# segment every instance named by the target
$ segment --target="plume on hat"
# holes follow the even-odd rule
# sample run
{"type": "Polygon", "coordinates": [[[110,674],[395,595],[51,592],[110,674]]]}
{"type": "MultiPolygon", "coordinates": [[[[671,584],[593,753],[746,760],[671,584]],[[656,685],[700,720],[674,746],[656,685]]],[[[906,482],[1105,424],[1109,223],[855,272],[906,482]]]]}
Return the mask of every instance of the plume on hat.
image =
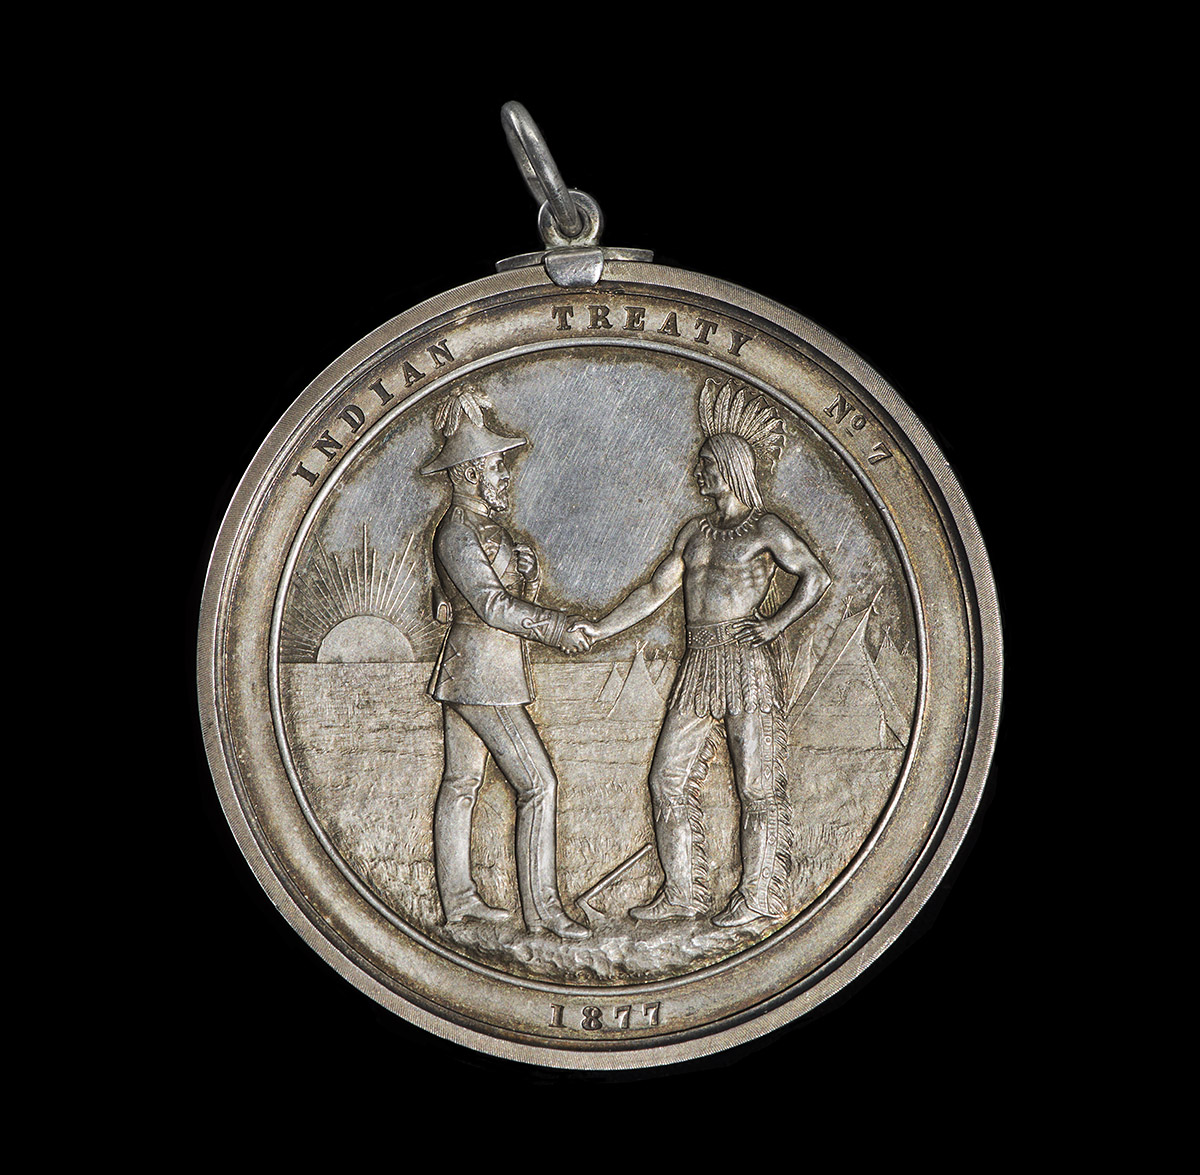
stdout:
{"type": "Polygon", "coordinates": [[[463,386],[449,394],[437,408],[434,419],[434,427],[447,438],[455,435],[464,415],[480,428],[484,427],[482,409],[494,407],[490,400],[475,387],[463,386]]]}
{"type": "Polygon", "coordinates": [[[731,380],[720,386],[715,379],[708,378],[699,395],[699,420],[704,433],[709,437],[724,433],[740,436],[751,445],[757,458],[766,465],[772,465],[781,454],[785,441],[785,426],[773,405],[758,393],[748,395],[745,387],[734,388],[731,380]]]}

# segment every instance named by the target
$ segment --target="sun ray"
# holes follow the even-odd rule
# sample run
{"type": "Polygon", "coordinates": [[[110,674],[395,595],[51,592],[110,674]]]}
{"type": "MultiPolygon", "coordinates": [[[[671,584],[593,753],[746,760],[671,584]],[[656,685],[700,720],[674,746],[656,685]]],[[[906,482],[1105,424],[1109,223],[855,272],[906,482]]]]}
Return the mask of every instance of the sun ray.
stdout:
{"type": "Polygon", "coordinates": [[[335,594],[339,610],[348,615],[347,603],[342,596],[340,578],[336,569],[336,555],[331,558],[318,539],[316,545],[324,564],[326,575],[325,579],[329,587],[335,594]]]}
{"type": "Polygon", "coordinates": [[[334,555],[335,564],[342,582],[344,593],[352,612],[358,612],[360,603],[358,599],[352,571],[352,565],[356,552],[350,552],[350,563],[348,564],[334,555]]]}
{"type": "Polygon", "coordinates": [[[413,567],[407,562],[415,537],[411,535],[400,560],[400,567],[405,571],[402,578],[397,579],[394,589],[390,592],[384,607],[390,612],[394,606],[398,607],[397,598],[403,590],[413,572],[413,567]]]}
{"type": "Polygon", "coordinates": [[[373,606],[372,594],[373,578],[373,572],[370,566],[367,533],[367,525],[364,521],[363,528],[362,556],[364,591],[364,602],[367,611],[371,611],[373,606]]]}
{"type": "Polygon", "coordinates": [[[332,557],[334,567],[337,575],[343,598],[346,602],[347,616],[355,614],[358,609],[350,576],[346,568],[335,552],[332,557]]]}
{"type": "Polygon", "coordinates": [[[298,591],[292,602],[292,606],[302,619],[306,625],[314,631],[321,627],[330,625],[330,618],[321,614],[310,607],[307,600],[298,591]]]}
{"type": "Polygon", "coordinates": [[[364,541],[361,554],[361,568],[359,574],[359,581],[360,585],[359,596],[360,606],[369,613],[371,609],[370,598],[370,581],[369,552],[367,544],[364,523],[364,541]]]}
{"type": "Polygon", "coordinates": [[[416,589],[431,581],[431,569],[414,550],[418,536],[409,534],[402,550],[380,551],[370,543],[370,521],[362,524],[362,537],[347,551],[331,551],[315,536],[308,558],[300,563],[288,590],[280,643],[280,658],[289,662],[339,661],[347,658],[432,660],[441,641],[442,629],[420,606],[422,596],[416,589]],[[360,622],[372,616],[392,627],[373,630],[360,622]],[[359,621],[357,627],[347,626],[351,620],[359,621]]]}
{"type": "Polygon", "coordinates": [[[393,592],[389,605],[392,610],[402,609],[406,601],[412,575],[411,568],[404,568],[404,574],[398,581],[393,592]]]}
{"type": "Polygon", "coordinates": [[[331,563],[319,568],[320,580],[319,584],[322,596],[333,616],[342,616],[345,612],[345,603],[342,597],[339,583],[331,563]]]}
{"type": "Polygon", "coordinates": [[[329,585],[324,579],[322,569],[316,568],[316,582],[307,585],[307,589],[303,596],[305,606],[319,618],[319,622],[327,629],[339,620],[339,610],[336,604],[336,599],[329,585]]]}
{"type": "MultiPolygon", "coordinates": [[[[377,579],[378,563],[377,552],[372,548],[370,552],[370,562],[368,604],[373,611],[376,607],[377,591],[377,579]]],[[[366,527],[364,523],[364,551],[366,548],[366,527]]]]}
{"type": "Polygon", "coordinates": [[[318,568],[319,582],[315,585],[317,595],[323,612],[330,623],[336,623],[342,615],[343,611],[335,584],[331,581],[324,568],[318,568]]]}
{"type": "Polygon", "coordinates": [[[404,594],[398,602],[397,607],[403,607],[412,591],[416,586],[416,582],[414,578],[405,590],[404,594]]]}
{"type": "Polygon", "coordinates": [[[386,612],[389,608],[389,599],[393,582],[393,576],[398,558],[403,562],[399,552],[393,551],[386,571],[383,576],[383,583],[381,589],[381,608],[386,612]]]}
{"type": "Polygon", "coordinates": [[[424,622],[419,627],[409,630],[407,634],[416,648],[419,644],[423,647],[427,642],[432,641],[436,644],[440,644],[439,633],[439,626],[433,622],[424,622]]]}

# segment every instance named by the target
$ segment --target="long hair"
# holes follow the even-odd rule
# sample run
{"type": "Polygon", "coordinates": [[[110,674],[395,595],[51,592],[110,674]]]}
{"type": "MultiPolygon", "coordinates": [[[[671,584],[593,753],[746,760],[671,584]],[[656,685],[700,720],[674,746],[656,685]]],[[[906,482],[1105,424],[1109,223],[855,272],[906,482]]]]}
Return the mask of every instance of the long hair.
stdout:
{"type": "Polygon", "coordinates": [[[711,449],[721,475],[737,498],[746,506],[763,509],[763,501],[756,479],[754,450],[750,443],[740,436],[729,433],[718,433],[706,438],[711,449]]]}

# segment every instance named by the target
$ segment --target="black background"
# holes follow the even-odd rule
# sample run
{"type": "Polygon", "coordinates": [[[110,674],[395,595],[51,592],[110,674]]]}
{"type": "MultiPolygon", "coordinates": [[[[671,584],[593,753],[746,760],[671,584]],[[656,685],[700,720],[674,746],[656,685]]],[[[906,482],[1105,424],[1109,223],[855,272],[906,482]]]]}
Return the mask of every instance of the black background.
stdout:
{"type": "Polygon", "coordinates": [[[187,151],[172,158],[174,181],[159,191],[174,224],[155,378],[187,440],[160,487],[147,487],[144,509],[171,511],[171,543],[189,592],[171,623],[169,718],[162,730],[182,765],[159,813],[183,849],[158,888],[154,1031],[167,1075],[203,1065],[241,1096],[279,1105],[338,1096],[448,1096],[462,1107],[497,1106],[535,1091],[546,1105],[585,1107],[615,1096],[631,1118],[678,1103],[824,1115],[859,1099],[970,1099],[979,1082],[1043,1045],[1048,999],[1028,976],[1051,939],[1022,900],[1023,879],[1043,848],[1030,813],[1046,783],[1028,759],[1035,742],[1026,691],[1030,670],[1021,556],[1038,454],[1017,430],[1017,408],[1040,378],[1028,269],[1032,249],[1026,189],[1042,148],[1026,111],[998,98],[979,62],[921,70],[898,64],[876,75],[833,57],[816,73],[789,64],[732,71],[714,61],[672,75],[649,69],[624,82],[566,86],[538,69],[358,91],[349,72],[279,71],[279,87],[263,86],[235,67],[210,107],[185,112],[187,151]],[[871,970],[816,1013],[756,1044],[701,1062],[633,1075],[555,1073],[495,1060],[435,1039],[386,1012],[335,974],[276,913],[242,858],[218,806],[194,713],[194,634],[207,555],[237,481],[275,419],[323,368],[374,327],[429,296],[490,273],[497,258],[537,248],[534,205],[512,162],[498,122],[501,103],[521,99],[540,124],[568,182],[597,198],[606,216],[605,244],[654,248],[657,260],[732,281],[801,311],[865,357],[926,421],[963,484],[992,555],[1006,629],[1007,674],[1004,719],[984,806],[947,882],[917,920],[871,970]]]}

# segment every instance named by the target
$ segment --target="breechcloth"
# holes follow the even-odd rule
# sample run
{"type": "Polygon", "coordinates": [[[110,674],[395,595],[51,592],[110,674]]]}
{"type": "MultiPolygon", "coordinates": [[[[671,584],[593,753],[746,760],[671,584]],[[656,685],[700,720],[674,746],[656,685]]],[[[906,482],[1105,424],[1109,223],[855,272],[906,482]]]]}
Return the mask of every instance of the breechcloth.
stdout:
{"type": "Polygon", "coordinates": [[[765,712],[784,709],[785,691],[777,641],[753,648],[738,642],[732,631],[744,621],[730,621],[707,626],[689,625],[687,629],[687,650],[668,703],[670,708],[715,718],[757,710],[765,712]]]}

